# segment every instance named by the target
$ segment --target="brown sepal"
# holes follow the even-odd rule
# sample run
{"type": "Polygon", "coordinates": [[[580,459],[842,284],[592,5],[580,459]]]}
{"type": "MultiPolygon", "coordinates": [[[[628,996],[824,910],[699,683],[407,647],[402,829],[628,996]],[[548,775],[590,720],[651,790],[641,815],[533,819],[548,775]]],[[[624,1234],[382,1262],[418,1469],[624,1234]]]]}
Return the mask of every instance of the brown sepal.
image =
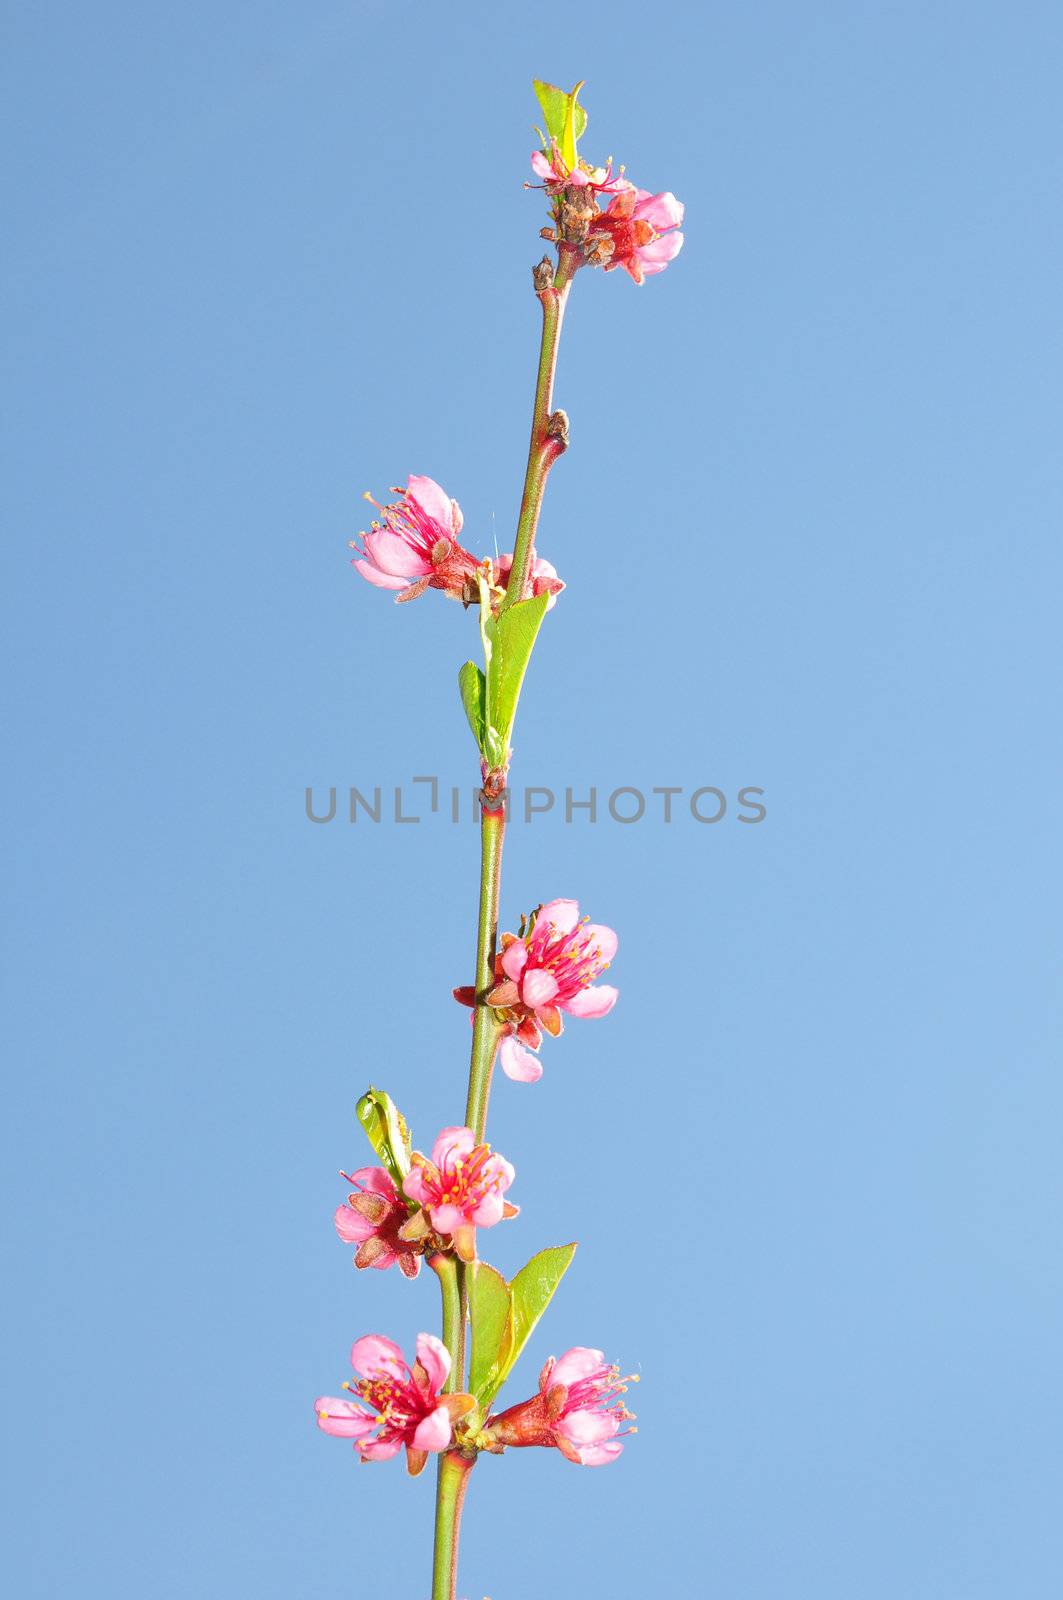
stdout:
{"type": "Polygon", "coordinates": [[[418,597],[426,591],[430,584],[430,580],[426,575],[405,589],[396,594],[396,603],[402,603],[410,601],[418,597]]]}
{"type": "Polygon", "coordinates": [[[553,1037],[559,1037],[563,1030],[563,1022],[559,1009],[553,1006],[543,1006],[538,1009],[537,1018],[543,1029],[553,1037]]]}
{"type": "Polygon", "coordinates": [[[519,1207],[505,1200],[503,1206],[503,1218],[509,1219],[519,1214],[519,1207]]]}
{"type": "Polygon", "coordinates": [[[363,1269],[371,1267],[374,1263],[388,1248],[384,1241],[377,1235],[360,1244],[354,1258],[356,1267],[363,1269]]]}
{"type": "Polygon", "coordinates": [[[516,984],[510,979],[506,978],[492,989],[486,997],[486,1003],[490,1006],[502,1009],[514,1006],[519,1002],[519,992],[516,984]]]}
{"type": "Polygon", "coordinates": [[[474,1226],[465,1224],[455,1229],[452,1235],[452,1241],[455,1254],[465,1263],[472,1263],[476,1258],[476,1231],[474,1226]]]}
{"type": "Polygon", "coordinates": [[[560,1434],[554,1434],[554,1442],[562,1455],[573,1464],[582,1465],[581,1457],[578,1450],[567,1438],[560,1434]]]}
{"type": "Polygon", "coordinates": [[[412,1477],[416,1477],[423,1471],[428,1459],[428,1451],[417,1449],[410,1445],[406,1445],[407,1473],[412,1477]]]}
{"type": "Polygon", "coordinates": [[[476,1002],[476,994],[475,987],[471,985],[455,987],[452,992],[455,1000],[459,1003],[471,1008],[475,1006],[476,1002]]]}
{"type": "Polygon", "coordinates": [[[440,1396],[439,1404],[446,1409],[451,1420],[452,1425],[460,1420],[475,1408],[476,1402],[474,1395],[466,1393],[454,1393],[440,1396]]]}
{"type": "Polygon", "coordinates": [[[384,1219],[391,1208],[389,1203],[383,1196],[369,1192],[353,1192],[348,1197],[348,1202],[352,1209],[370,1223],[376,1225],[384,1219]]]}
{"type": "Polygon", "coordinates": [[[424,1239],[431,1231],[431,1224],[423,1209],[419,1209],[398,1229],[398,1236],[404,1243],[415,1243],[424,1239]]]}

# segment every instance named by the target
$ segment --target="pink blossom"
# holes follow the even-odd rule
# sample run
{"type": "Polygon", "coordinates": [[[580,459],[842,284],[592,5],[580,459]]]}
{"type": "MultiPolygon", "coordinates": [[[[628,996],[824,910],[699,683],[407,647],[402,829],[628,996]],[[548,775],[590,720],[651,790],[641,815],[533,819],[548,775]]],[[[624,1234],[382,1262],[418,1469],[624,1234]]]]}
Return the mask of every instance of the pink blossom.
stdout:
{"type": "Polygon", "coordinates": [[[607,926],[580,921],[577,901],[558,899],[541,906],[524,938],[503,934],[502,951],[496,962],[496,985],[486,999],[500,1012],[507,1031],[500,1045],[500,1061],[505,1074],[518,1081],[535,1082],[543,1071],[533,1052],[539,1049],[543,1030],[556,1037],[562,1032],[562,1012],[577,1018],[599,1018],[609,1013],[619,994],[612,985],[594,983],[598,976],[607,969],[618,946],[617,934],[607,926]]]}
{"type": "Polygon", "coordinates": [[[369,532],[361,534],[364,548],[351,544],[360,554],[352,563],[366,580],[379,587],[399,591],[395,597],[406,602],[430,588],[440,589],[452,599],[475,597],[477,560],[457,542],[463,521],[460,508],[431,477],[412,475],[405,490],[395,490],[403,498],[379,509],[383,521],[375,519],[369,532]]]}
{"type": "Polygon", "coordinates": [[[410,1212],[389,1173],[382,1167],[367,1167],[350,1174],[340,1174],[354,1186],[345,1203],[336,1209],[334,1220],[336,1232],[345,1243],[359,1245],[354,1260],[357,1267],[383,1270],[397,1263],[406,1277],[417,1277],[424,1241],[403,1239],[400,1231],[409,1220],[410,1212]]]}
{"type": "Polygon", "coordinates": [[[437,1136],[430,1160],[414,1151],[411,1169],[404,1181],[405,1193],[425,1209],[436,1233],[451,1236],[458,1255],[467,1260],[475,1259],[475,1227],[492,1227],[505,1217],[516,1215],[518,1209],[502,1198],[514,1179],[514,1167],[486,1144],[476,1144],[473,1133],[466,1127],[447,1127],[437,1136]]]}
{"type": "Polygon", "coordinates": [[[620,1425],[634,1416],[619,1399],[636,1377],[621,1378],[617,1366],[607,1364],[602,1351],[575,1346],[556,1361],[552,1356],[541,1371],[538,1394],[491,1419],[481,1437],[486,1448],[541,1446],[557,1448],[572,1463],[593,1466],[608,1464],[622,1452],[620,1425]]]}
{"type": "Polygon", "coordinates": [[[351,1439],[362,1460],[387,1460],[405,1446],[411,1476],[422,1470],[429,1453],[445,1450],[451,1441],[454,1422],[471,1410],[475,1402],[469,1394],[441,1394],[451,1368],[449,1352],[439,1339],[428,1333],[420,1333],[416,1341],[417,1359],[411,1370],[397,1345],[381,1335],[368,1335],[356,1341],[351,1350],[351,1363],[359,1377],[356,1383],[341,1386],[358,1400],[324,1396],[314,1402],[319,1427],[327,1434],[351,1439]]]}
{"type": "Polygon", "coordinates": [[[548,151],[537,150],[532,153],[531,164],[534,172],[540,178],[547,193],[553,195],[565,188],[586,187],[595,193],[614,194],[632,188],[630,182],[624,178],[622,167],[614,177],[611,159],[606,168],[593,168],[579,159],[574,167],[570,168],[562,157],[556,141],[552,140],[548,151]]]}
{"type": "Polygon", "coordinates": [[[683,219],[685,207],[669,192],[653,195],[644,190],[629,188],[614,196],[605,212],[591,221],[587,250],[590,259],[599,259],[607,272],[621,265],[638,285],[647,276],[659,273],[678,255],[683,243],[683,234],[677,230],[683,219]]]}

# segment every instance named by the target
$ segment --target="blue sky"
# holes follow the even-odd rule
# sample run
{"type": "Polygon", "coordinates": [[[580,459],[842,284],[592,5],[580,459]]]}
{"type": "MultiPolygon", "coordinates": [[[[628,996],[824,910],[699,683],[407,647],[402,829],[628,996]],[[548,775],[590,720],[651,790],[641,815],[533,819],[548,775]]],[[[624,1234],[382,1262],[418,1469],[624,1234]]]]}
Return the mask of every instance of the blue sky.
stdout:
{"type": "Polygon", "coordinates": [[[517,1399],[549,1352],[592,1343],[641,1374],[639,1433],[616,1466],[592,1473],[531,1450],[480,1464],[469,1492],[461,1593],[479,1596],[706,1594],[745,1600],[1045,1600],[1058,1593],[1061,1400],[1058,737],[1060,506],[1058,6],[1024,3],[467,6],[307,3],[76,7],[45,2],[6,9],[8,611],[7,1223],[12,1232],[8,1428],[15,1468],[13,1586],[20,1596],[281,1597],[426,1596],[431,1481],[357,1463],[312,1426],[311,1399],[341,1381],[353,1337],[437,1327],[434,1285],[355,1273],[329,1219],[363,1150],[352,1107],[369,1080],[391,1089],[424,1144],[463,1107],[468,1024],[448,993],[470,977],[477,841],[471,823],[308,823],[303,791],[476,781],[453,674],[475,647],[475,619],[435,594],[399,609],[351,573],[347,542],[365,523],[361,495],[428,472],[462,502],[471,549],[510,548],[526,445],[538,317],[529,284],[543,202],[524,190],[536,76],[587,83],[587,149],[687,203],[686,246],[677,264],[639,291],[621,274],[582,273],[572,294],[556,398],[572,416],[572,449],[553,474],[539,544],[568,582],[535,656],[516,740],[515,781],[563,790],[717,786],[732,802],[720,823],[548,816],[511,829],[502,919],[561,894],[620,931],[617,1010],[546,1045],[539,1086],[496,1085],[491,1136],[516,1166],[520,1214],[484,1252],[510,1273],[542,1245],[579,1239],[577,1260],[514,1379],[517,1399]],[[763,787],[767,818],[742,826],[733,797],[763,787]]]}

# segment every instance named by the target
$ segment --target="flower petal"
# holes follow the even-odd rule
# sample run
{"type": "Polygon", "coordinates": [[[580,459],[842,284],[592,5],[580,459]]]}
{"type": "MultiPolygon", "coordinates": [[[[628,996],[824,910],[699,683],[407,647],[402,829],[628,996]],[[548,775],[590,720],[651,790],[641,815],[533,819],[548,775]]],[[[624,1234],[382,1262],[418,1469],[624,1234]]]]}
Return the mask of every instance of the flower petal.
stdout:
{"type": "Polygon", "coordinates": [[[402,1447],[403,1440],[400,1434],[394,1434],[367,1441],[360,1442],[357,1447],[363,1460],[385,1460],[394,1457],[402,1447]]]}
{"type": "Polygon", "coordinates": [[[614,930],[604,925],[594,924],[587,924],[582,931],[582,939],[585,944],[593,944],[597,949],[600,958],[603,963],[608,963],[613,960],[618,946],[618,936],[614,930]]]}
{"type": "Polygon", "coordinates": [[[503,952],[500,963],[503,970],[511,980],[518,981],[528,960],[528,949],[523,940],[515,939],[503,952]]]}
{"type": "Polygon", "coordinates": [[[431,563],[423,553],[415,548],[405,539],[387,529],[382,528],[366,533],[362,538],[368,558],[382,571],[390,575],[414,578],[432,573],[431,563]]]}
{"type": "Polygon", "coordinates": [[[562,1384],[569,1388],[575,1383],[597,1373],[608,1371],[602,1350],[586,1347],[573,1347],[563,1354],[555,1364],[550,1376],[551,1385],[562,1384]]]}
{"type": "Polygon", "coordinates": [[[363,1437],[376,1427],[378,1419],[362,1408],[345,1399],[325,1396],[314,1401],[318,1425],[322,1431],[333,1436],[356,1439],[363,1437]]]}
{"type": "Polygon", "coordinates": [[[352,565],[358,570],[361,576],[374,585],[389,590],[402,590],[408,586],[407,580],[383,572],[366,559],[357,559],[352,561],[352,565]]]}
{"type": "Polygon", "coordinates": [[[454,1161],[467,1155],[474,1148],[475,1142],[474,1135],[466,1126],[444,1127],[437,1136],[432,1153],[432,1162],[442,1172],[444,1166],[453,1165],[454,1161]]]}
{"type": "Polygon", "coordinates": [[[443,1450],[450,1442],[452,1431],[451,1419],[448,1409],[441,1405],[421,1421],[414,1432],[412,1442],[415,1449],[436,1452],[443,1450]]]}
{"type": "Polygon", "coordinates": [[[582,1409],[570,1413],[554,1424],[554,1431],[561,1433],[577,1446],[598,1444],[614,1436],[619,1431],[621,1419],[613,1410],[582,1409]]]}
{"type": "Polygon", "coordinates": [[[376,1232],[375,1226],[362,1217],[346,1203],[337,1208],[334,1217],[334,1225],[339,1238],[346,1244],[359,1244],[374,1236],[376,1232]]]}
{"type": "Polygon", "coordinates": [[[385,1376],[405,1380],[408,1370],[401,1349],[392,1341],[381,1335],[367,1335],[357,1340],[351,1348],[351,1366],[366,1378],[385,1376]]]}
{"type": "Polygon", "coordinates": [[[551,162],[541,150],[535,150],[531,156],[531,166],[536,175],[545,179],[551,178],[553,174],[551,162]]]}
{"type": "Polygon", "coordinates": [[[618,997],[618,990],[610,985],[592,985],[579,992],[567,1001],[560,1002],[561,1008],[573,1017],[588,1019],[601,1017],[607,1014],[614,1006],[618,997]]]}
{"type": "Polygon", "coordinates": [[[411,475],[408,479],[407,494],[430,519],[438,525],[443,533],[449,536],[452,529],[452,504],[450,498],[436,481],[426,476],[411,475]]]}
{"type": "Polygon", "coordinates": [[[616,1459],[622,1452],[624,1447],[619,1441],[613,1440],[604,1443],[586,1446],[578,1447],[581,1463],[585,1466],[599,1466],[608,1464],[616,1459]]]}
{"type": "Polygon", "coordinates": [[[559,986],[552,973],[540,968],[534,968],[524,972],[521,982],[521,997],[526,1005],[533,1010],[549,1004],[557,995],[559,986]]]}
{"type": "Polygon", "coordinates": [[[659,231],[677,227],[682,223],[684,216],[684,207],[671,192],[663,192],[656,195],[648,195],[640,190],[634,212],[637,218],[647,221],[659,231]]]}
{"type": "Polygon", "coordinates": [[[678,255],[683,245],[685,235],[680,232],[670,232],[642,247],[639,253],[644,272],[648,275],[653,275],[664,270],[668,263],[678,255]]]}
{"type": "Polygon", "coordinates": [[[552,925],[557,934],[565,934],[571,932],[577,925],[579,918],[579,908],[577,900],[565,899],[556,899],[543,904],[536,922],[544,921],[552,925]]]}
{"type": "Polygon", "coordinates": [[[502,1041],[499,1054],[500,1063],[505,1074],[512,1080],[522,1082],[536,1082],[541,1078],[543,1069],[535,1055],[518,1043],[511,1035],[507,1035],[502,1041]]]}
{"type": "Polygon", "coordinates": [[[430,1207],[430,1214],[433,1227],[438,1232],[444,1234],[453,1234],[456,1229],[462,1226],[466,1219],[464,1211],[458,1205],[448,1202],[430,1207]]]}
{"type": "MultiPolygon", "coordinates": [[[[416,1343],[417,1359],[425,1370],[433,1390],[437,1392],[443,1388],[449,1376],[451,1368],[451,1357],[445,1345],[436,1337],[428,1333],[420,1333],[416,1343]]],[[[416,1440],[419,1448],[435,1448],[423,1445],[416,1440]]]]}

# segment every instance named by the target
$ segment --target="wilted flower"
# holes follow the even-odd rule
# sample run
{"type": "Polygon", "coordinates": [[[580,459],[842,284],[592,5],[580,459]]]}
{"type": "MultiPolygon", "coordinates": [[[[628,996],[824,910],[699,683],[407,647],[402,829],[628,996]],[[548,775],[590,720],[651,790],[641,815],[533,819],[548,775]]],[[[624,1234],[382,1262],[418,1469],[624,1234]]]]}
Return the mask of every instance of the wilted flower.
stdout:
{"type": "Polygon", "coordinates": [[[684,206],[669,192],[653,195],[647,191],[630,187],[614,196],[605,212],[592,219],[586,243],[587,258],[603,265],[606,272],[622,265],[637,284],[641,284],[646,276],[661,273],[682,249],[684,235],[676,230],[684,217],[684,206]]]}
{"type": "MultiPolygon", "coordinates": [[[[619,992],[611,985],[594,983],[596,978],[608,967],[617,948],[617,934],[607,926],[580,921],[578,901],[558,899],[542,905],[522,938],[510,933],[502,934],[502,949],[496,960],[496,984],[485,999],[498,1013],[506,1029],[500,1048],[500,1062],[507,1077],[531,1083],[542,1076],[542,1066],[532,1052],[539,1049],[543,1031],[557,1037],[562,1031],[562,1011],[572,1017],[595,1018],[606,1015],[615,1003],[619,992]]],[[[455,990],[455,997],[467,1004],[475,1004],[475,994],[468,988],[455,990]]]]}
{"type": "Polygon", "coordinates": [[[430,1160],[417,1151],[413,1152],[411,1169],[404,1180],[405,1193],[423,1207],[437,1235],[451,1236],[456,1253],[467,1262],[475,1259],[475,1227],[491,1227],[504,1218],[516,1215],[519,1209],[503,1199],[515,1176],[513,1166],[486,1144],[476,1144],[472,1131],[466,1127],[444,1127],[435,1142],[430,1160]]]}
{"type": "Polygon", "coordinates": [[[439,1339],[426,1332],[417,1336],[417,1359],[412,1369],[406,1363],[400,1347],[380,1334],[357,1339],[351,1350],[351,1363],[360,1378],[353,1385],[345,1382],[342,1387],[358,1400],[324,1396],[314,1402],[319,1427],[327,1434],[352,1440],[362,1460],[386,1460],[406,1446],[408,1471],[414,1476],[424,1468],[428,1453],[443,1451],[451,1442],[454,1422],[471,1410],[475,1403],[471,1394],[441,1394],[450,1372],[450,1355],[439,1339]]]}
{"type": "Polygon", "coordinates": [[[618,1366],[607,1364],[602,1351],[575,1346],[557,1360],[551,1357],[540,1372],[539,1394],[490,1419],[477,1441],[486,1449],[535,1446],[556,1447],[572,1463],[593,1466],[607,1464],[621,1453],[624,1446],[619,1442],[621,1423],[634,1418],[619,1399],[629,1383],[637,1381],[637,1377],[620,1378],[618,1366]]]}
{"type": "Polygon", "coordinates": [[[623,176],[623,168],[614,176],[611,160],[605,168],[593,167],[578,158],[574,166],[569,167],[562,156],[556,140],[551,140],[548,150],[537,150],[532,153],[531,164],[536,175],[543,180],[543,186],[548,194],[553,195],[566,188],[585,187],[595,193],[614,194],[633,187],[623,176]]]}
{"type": "Polygon", "coordinates": [[[401,1237],[400,1231],[409,1220],[410,1212],[389,1173],[382,1167],[367,1167],[350,1174],[340,1174],[354,1186],[345,1203],[336,1209],[334,1220],[336,1232],[345,1243],[359,1245],[354,1258],[356,1267],[385,1269],[397,1263],[406,1277],[417,1277],[424,1248],[424,1240],[410,1241],[401,1237]]]}

